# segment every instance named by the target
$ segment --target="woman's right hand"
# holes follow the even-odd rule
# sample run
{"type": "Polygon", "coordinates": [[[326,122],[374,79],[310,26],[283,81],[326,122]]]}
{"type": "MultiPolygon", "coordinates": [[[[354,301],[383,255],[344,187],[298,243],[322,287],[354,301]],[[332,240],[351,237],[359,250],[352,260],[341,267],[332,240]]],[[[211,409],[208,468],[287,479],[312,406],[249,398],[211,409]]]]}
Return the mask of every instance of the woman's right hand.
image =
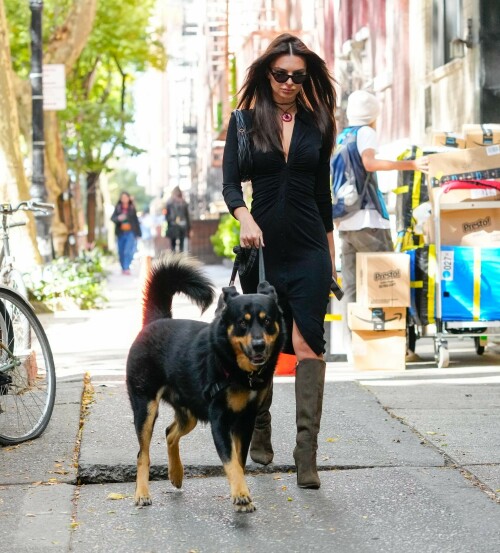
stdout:
{"type": "Polygon", "coordinates": [[[246,207],[235,208],[234,214],[240,223],[240,247],[247,248],[253,247],[257,248],[261,245],[264,246],[263,235],[261,230],[246,207]]]}

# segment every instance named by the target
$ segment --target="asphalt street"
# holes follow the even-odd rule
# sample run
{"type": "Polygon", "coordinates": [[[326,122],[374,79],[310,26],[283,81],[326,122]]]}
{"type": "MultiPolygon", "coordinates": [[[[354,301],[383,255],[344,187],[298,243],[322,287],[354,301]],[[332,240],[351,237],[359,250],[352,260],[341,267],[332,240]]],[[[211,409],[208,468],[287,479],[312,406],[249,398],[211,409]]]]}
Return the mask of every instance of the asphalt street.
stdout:
{"type": "MultiPolygon", "coordinates": [[[[300,490],[296,485],[292,453],[295,437],[294,377],[275,376],[275,396],[272,407],[275,462],[266,468],[248,463],[248,483],[258,511],[250,514],[234,513],[229,497],[229,488],[207,426],[200,425],[180,443],[185,471],[184,488],[175,490],[167,478],[164,430],[171,416],[168,406],[161,410],[151,445],[152,507],[135,507],[133,500],[137,444],[124,379],[127,350],[140,327],[142,271],[138,262],[131,276],[122,275],[117,266],[112,266],[108,282],[109,307],[100,311],[73,311],[41,316],[54,352],[58,378],[56,406],[48,429],[39,439],[14,447],[0,448],[0,552],[142,552],[204,553],[337,551],[341,553],[491,552],[500,550],[500,346],[490,342],[483,356],[477,356],[471,339],[450,342],[450,367],[438,370],[434,362],[432,341],[419,340],[418,351],[422,361],[407,365],[406,371],[356,371],[348,362],[328,363],[318,458],[322,485],[320,490],[300,490]]],[[[198,309],[181,296],[174,301],[173,317],[200,318],[198,309]]],[[[230,269],[220,264],[205,267],[218,288],[229,282],[230,269]]],[[[214,305],[202,318],[210,321],[214,305]]]]}

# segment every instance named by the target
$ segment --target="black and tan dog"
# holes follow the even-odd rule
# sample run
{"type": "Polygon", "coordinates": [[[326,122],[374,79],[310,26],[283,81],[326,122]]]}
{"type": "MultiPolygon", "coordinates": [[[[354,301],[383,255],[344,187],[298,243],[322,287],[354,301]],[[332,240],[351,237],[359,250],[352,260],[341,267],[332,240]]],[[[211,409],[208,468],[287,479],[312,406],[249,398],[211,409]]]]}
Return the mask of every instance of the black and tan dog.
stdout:
{"type": "Polygon", "coordinates": [[[172,297],[178,292],[187,295],[204,311],[214,300],[213,286],[193,259],[177,254],[172,254],[159,260],[153,266],[144,291],[143,327],[130,349],[127,362],[127,384],[139,446],[135,500],[137,505],[151,505],[149,488],[150,442],[161,399],[168,402],[175,411],[174,421],[166,430],[169,478],[174,487],[181,488],[183,479],[183,467],[179,453],[179,439],[195,428],[198,420],[210,422],[214,442],[230,484],[231,498],[238,512],[251,512],[255,510],[244,476],[244,469],[254,426],[257,409],[267,394],[284,338],[284,327],[274,288],[266,282],[260,283],[257,294],[239,294],[234,286],[223,289],[214,319],[211,323],[184,319],[171,319],[172,297]]]}

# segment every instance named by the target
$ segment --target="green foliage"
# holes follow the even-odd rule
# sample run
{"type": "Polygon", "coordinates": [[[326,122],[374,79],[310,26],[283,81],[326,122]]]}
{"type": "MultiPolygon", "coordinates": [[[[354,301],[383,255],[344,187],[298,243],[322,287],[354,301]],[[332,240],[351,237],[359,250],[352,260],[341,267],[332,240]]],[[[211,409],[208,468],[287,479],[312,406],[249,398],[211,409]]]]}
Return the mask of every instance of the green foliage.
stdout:
{"type": "Polygon", "coordinates": [[[42,303],[54,311],[74,307],[84,310],[103,308],[108,301],[104,293],[104,288],[107,274],[106,265],[107,258],[99,248],[95,248],[91,251],[82,252],[75,260],[63,256],[41,267],[35,272],[25,276],[26,281],[31,300],[42,303]]]}
{"type": "Polygon", "coordinates": [[[68,79],[67,109],[60,114],[61,128],[65,148],[68,153],[68,165],[75,173],[88,172],[100,172],[108,169],[108,161],[126,152],[131,155],[138,155],[143,151],[126,141],[126,127],[133,122],[134,109],[131,86],[137,74],[151,68],[164,69],[166,61],[166,55],[160,40],[162,29],[153,29],[150,24],[156,0],[143,0],[139,3],[135,0],[100,0],[93,29],[88,42],[68,79]]]}
{"type": "Polygon", "coordinates": [[[109,190],[112,204],[116,204],[118,202],[121,192],[124,191],[128,192],[134,199],[135,206],[138,211],[143,211],[150,204],[154,197],[146,193],[144,187],[141,187],[137,182],[137,174],[127,169],[122,169],[115,172],[109,179],[109,190]]]}
{"type": "Polygon", "coordinates": [[[229,214],[223,214],[220,220],[216,233],[210,237],[216,255],[228,258],[234,261],[235,257],[233,250],[235,246],[239,245],[239,239],[240,225],[238,221],[229,214]]]}
{"type": "MultiPolygon", "coordinates": [[[[120,0],[99,0],[93,28],[86,45],[73,69],[67,77],[67,109],[58,112],[63,143],[70,171],[75,174],[106,171],[110,159],[126,152],[135,156],[143,151],[126,141],[126,128],[133,120],[134,110],[131,88],[135,76],[149,68],[164,69],[166,64],[166,55],[161,39],[163,29],[153,27],[151,22],[157,0],[120,0]]],[[[28,0],[4,0],[9,27],[12,63],[15,72],[22,78],[27,78],[30,71],[30,27],[31,13],[28,0]]],[[[62,26],[76,0],[44,0],[42,15],[44,48],[56,32],[64,32],[62,26]]]]}

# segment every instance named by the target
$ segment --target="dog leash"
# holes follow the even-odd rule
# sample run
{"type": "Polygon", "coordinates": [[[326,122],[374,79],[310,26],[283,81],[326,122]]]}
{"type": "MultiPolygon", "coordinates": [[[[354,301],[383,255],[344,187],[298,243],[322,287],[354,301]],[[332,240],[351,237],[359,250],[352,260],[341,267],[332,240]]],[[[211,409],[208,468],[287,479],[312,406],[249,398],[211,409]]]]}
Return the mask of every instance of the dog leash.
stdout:
{"type": "Polygon", "coordinates": [[[252,267],[258,254],[259,260],[259,283],[265,281],[265,271],[263,253],[263,249],[261,244],[258,249],[253,247],[251,248],[243,248],[240,246],[234,246],[233,251],[236,255],[230,279],[229,286],[233,286],[236,278],[236,274],[239,273],[240,277],[246,275],[252,267]]]}

